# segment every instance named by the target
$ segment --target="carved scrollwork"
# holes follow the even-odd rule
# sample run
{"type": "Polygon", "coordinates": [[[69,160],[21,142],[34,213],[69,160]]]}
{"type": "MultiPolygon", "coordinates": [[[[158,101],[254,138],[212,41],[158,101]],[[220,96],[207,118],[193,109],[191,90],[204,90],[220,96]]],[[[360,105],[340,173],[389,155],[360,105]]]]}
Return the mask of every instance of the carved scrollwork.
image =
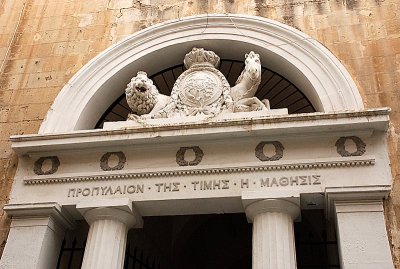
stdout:
{"type": "Polygon", "coordinates": [[[104,154],[101,158],[100,162],[100,166],[103,171],[108,171],[121,170],[123,169],[126,162],[126,157],[124,153],[120,151],[118,152],[108,152],[104,154]],[[117,157],[118,157],[118,164],[114,166],[111,167],[109,164],[109,158],[113,155],[117,157]]]}
{"type": "Polygon", "coordinates": [[[60,162],[57,156],[49,156],[45,157],[41,157],[37,160],[35,161],[33,170],[36,175],[48,175],[53,174],[57,171],[60,164],[60,162]],[[45,171],[43,171],[43,163],[47,160],[51,161],[51,168],[45,171]]]}
{"type": "Polygon", "coordinates": [[[358,156],[362,156],[366,151],[366,145],[359,137],[355,136],[349,136],[345,137],[341,137],[336,141],[335,145],[337,149],[338,154],[339,154],[343,157],[358,156]],[[355,144],[357,150],[354,152],[350,152],[346,150],[346,148],[345,144],[348,139],[352,140],[355,144]]]}
{"type": "Polygon", "coordinates": [[[261,161],[276,161],[282,158],[283,156],[283,152],[284,148],[281,142],[277,141],[262,141],[256,146],[255,151],[255,156],[261,161]],[[275,155],[269,157],[264,154],[264,148],[266,144],[273,145],[275,148],[275,155]]]}
{"type": "Polygon", "coordinates": [[[179,166],[195,166],[199,164],[201,162],[204,155],[203,151],[197,146],[194,146],[190,147],[182,147],[177,151],[176,156],[176,161],[179,166]],[[191,161],[186,161],[185,158],[185,154],[187,150],[193,150],[193,151],[195,155],[195,159],[191,161]]]}

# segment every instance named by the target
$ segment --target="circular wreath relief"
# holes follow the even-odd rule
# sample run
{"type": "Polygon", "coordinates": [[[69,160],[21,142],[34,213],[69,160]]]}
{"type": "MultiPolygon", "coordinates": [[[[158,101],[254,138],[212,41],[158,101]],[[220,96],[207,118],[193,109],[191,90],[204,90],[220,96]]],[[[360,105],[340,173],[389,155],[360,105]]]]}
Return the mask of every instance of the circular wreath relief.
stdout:
{"type": "Polygon", "coordinates": [[[176,161],[179,166],[193,166],[197,165],[201,162],[204,155],[203,151],[197,146],[194,146],[190,147],[182,147],[177,151],[176,156],[176,161]],[[194,160],[189,162],[185,160],[185,154],[188,149],[189,151],[189,149],[193,150],[195,154],[195,158],[194,160]]]}
{"type": "Polygon", "coordinates": [[[281,142],[277,141],[262,141],[256,146],[255,151],[255,156],[261,161],[276,161],[282,158],[283,156],[283,152],[284,148],[281,142]],[[269,157],[264,154],[264,148],[266,144],[270,144],[274,146],[275,148],[275,155],[269,157]]]}
{"type": "Polygon", "coordinates": [[[34,173],[37,175],[48,175],[53,174],[57,171],[60,164],[60,162],[57,156],[48,156],[46,157],[40,157],[34,164],[34,173]],[[51,162],[51,167],[49,170],[45,171],[43,171],[43,164],[45,160],[50,160],[51,162]]]}
{"type": "Polygon", "coordinates": [[[121,152],[108,152],[104,154],[101,158],[100,162],[100,166],[103,171],[110,171],[117,170],[121,170],[123,169],[126,162],[126,158],[124,153],[120,151],[121,152]],[[109,158],[113,155],[114,155],[118,157],[118,164],[112,167],[109,166],[109,158]]]}
{"type": "Polygon", "coordinates": [[[342,157],[357,156],[362,156],[366,151],[366,145],[359,137],[355,136],[349,136],[347,137],[340,137],[335,144],[337,151],[342,157]],[[346,150],[345,142],[349,139],[351,140],[355,143],[357,150],[354,152],[350,152],[346,150]]]}

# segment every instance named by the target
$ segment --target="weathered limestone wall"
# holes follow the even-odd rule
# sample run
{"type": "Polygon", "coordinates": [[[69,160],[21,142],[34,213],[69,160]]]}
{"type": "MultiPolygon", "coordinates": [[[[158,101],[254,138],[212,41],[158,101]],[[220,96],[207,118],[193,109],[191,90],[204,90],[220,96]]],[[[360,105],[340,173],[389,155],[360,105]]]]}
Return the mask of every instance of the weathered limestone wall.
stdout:
{"type": "MultiPolygon", "coordinates": [[[[390,139],[390,148],[394,181],[394,187],[391,197],[386,203],[387,225],[392,247],[396,268],[400,268],[400,162],[400,149],[398,144],[400,128],[400,93],[398,89],[400,85],[400,3],[396,0],[192,0],[92,0],[88,1],[74,0],[5,0],[0,3],[0,177],[0,209],[7,201],[16,167],[16,159],[10,147],[9,135],[36,133],[51,104],[65,83],[88,61],[103,50],[127,36],[139,30],[163,21],[192,15],[208,13],[238,13],[262,16],[288,24],[304,32],[318,40],[333,52],[348,69],[359,88],[365,104],[367,108],[387,106],[392,107],[390,139]]],[[[0,254],[1,254],[8,232],[9,220],[0,210],[0,254]]]]}

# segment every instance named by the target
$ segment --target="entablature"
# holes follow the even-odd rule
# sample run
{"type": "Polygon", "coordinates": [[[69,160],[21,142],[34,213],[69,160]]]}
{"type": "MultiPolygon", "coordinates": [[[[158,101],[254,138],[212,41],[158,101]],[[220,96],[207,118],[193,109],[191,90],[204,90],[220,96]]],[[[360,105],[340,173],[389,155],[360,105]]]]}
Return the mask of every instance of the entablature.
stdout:
{"type": "Polygon", "coordinates": [[[78,202],[115,198],[127,198],[132,200],[142,216],[157,215],[235,212],[243,212],[243,192],[279,193],[296,192],[302,199],[301,203],[305,208],[324,205],[324,195],[332,190],[339,193],[350,188],[359,189],[362,197],[363,189],[379,189],[380,198],[385,198],[390,190],[392,180],[389,163],[386,141],[390,110],[383,108],[358,112],[314,113],[309,114],[226,119],[216,121],[206,120],[195,122],[182,122],[170,124],[164,119],[162,123],[150,120],[146,126],[128,127],[129,122],[115,124],[116,129],[81,131],[59,134],[13,136],[12,148],[19,154],[19,165],[10,201],[11,205],[32,202],[55,202],[73,209],[78,202]]]}

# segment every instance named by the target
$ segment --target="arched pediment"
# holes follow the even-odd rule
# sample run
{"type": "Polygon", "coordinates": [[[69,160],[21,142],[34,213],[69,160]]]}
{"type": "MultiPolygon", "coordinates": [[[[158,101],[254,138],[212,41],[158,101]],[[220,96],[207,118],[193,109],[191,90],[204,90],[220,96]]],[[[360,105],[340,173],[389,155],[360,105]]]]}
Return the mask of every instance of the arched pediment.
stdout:
{"type": "Polygon", "coordinates": [[[78,130],[91,129],[111,103],[119,97],[132,76],[139,70],[144,70],[150,74],[181,63],[184,55],[194,47],[202,47],[216,52],[221,58],[237,60],[241,60],[246,52],[253,50],[260,54],[262,65],[283,75],[303,91],[318,112],[327,112],[351,110],[355,111],[363,109],[363,103],[356,86],[351,77],[344,67],[334,55],[316,40],[293,28],[275,21],[259,17],[244,15],[204,15],[169,21],[147,28],[132,35],[104,51],[87,64],[66,84],[57,97],[40,128],[39,133],[43,134],[48,133],[68,132],[78,130]]]}

